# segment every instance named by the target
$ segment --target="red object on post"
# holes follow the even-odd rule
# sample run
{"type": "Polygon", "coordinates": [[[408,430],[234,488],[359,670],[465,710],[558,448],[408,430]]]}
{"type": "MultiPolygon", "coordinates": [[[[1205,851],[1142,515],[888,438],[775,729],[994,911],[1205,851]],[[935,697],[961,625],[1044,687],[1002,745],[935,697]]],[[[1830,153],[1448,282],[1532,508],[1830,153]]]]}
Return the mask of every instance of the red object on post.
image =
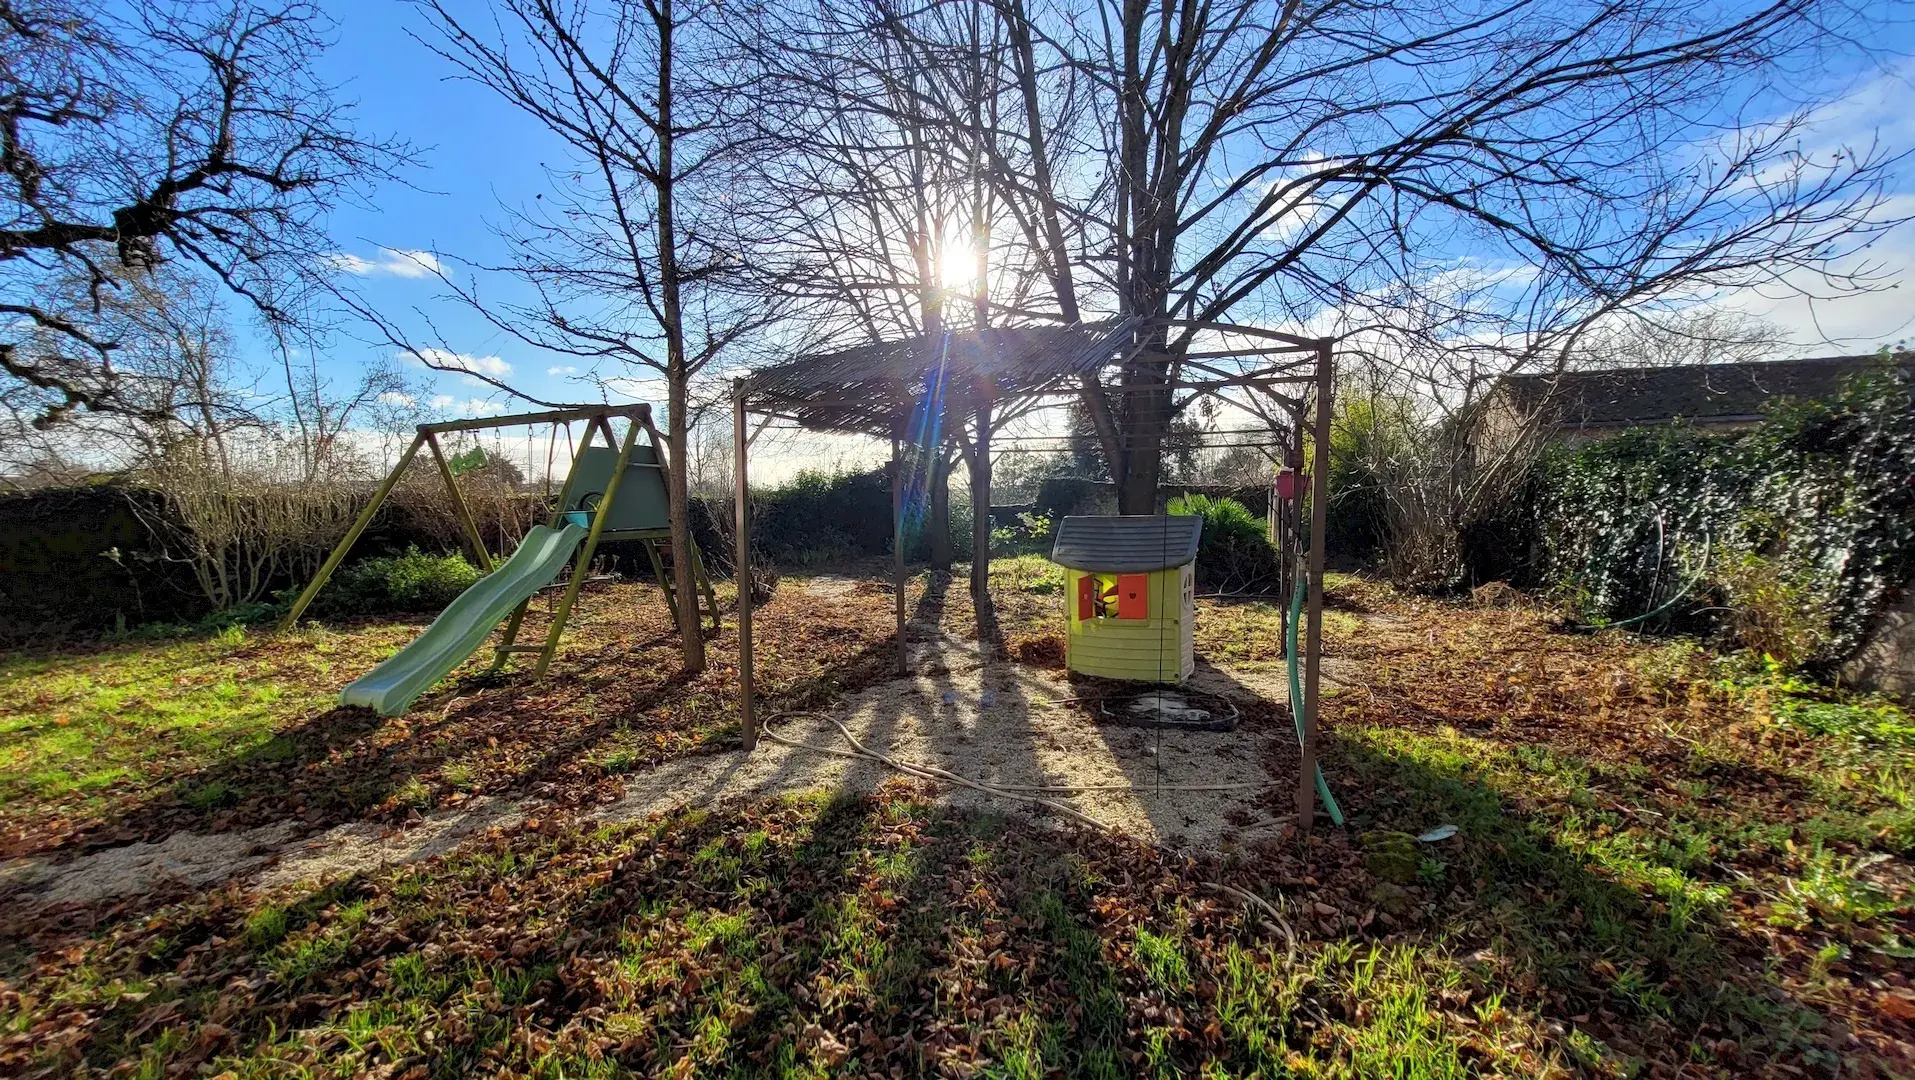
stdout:
{"type": "Polygon", "coordinates": [[[1149,574],[1125,574],[1118,577],[1119,611],[1119,619],[1142,620],[1149,618],[1148,588],[1149,574]]]}
{"type": "Polygon", "coordinates": [[[1077,599],[1078,621],[1090,621],[1095,615],[1096,579],[1094,575],[1086,574],[1078,578],[1077,599]]]}
{"type": "Polygon", "coordinates": [[[1301,472],[1285,469],[1276,474],[1273,485],[1276,496],[1283,499],[1299,499],[1306,487],[1305,478],[1301,472]]]}

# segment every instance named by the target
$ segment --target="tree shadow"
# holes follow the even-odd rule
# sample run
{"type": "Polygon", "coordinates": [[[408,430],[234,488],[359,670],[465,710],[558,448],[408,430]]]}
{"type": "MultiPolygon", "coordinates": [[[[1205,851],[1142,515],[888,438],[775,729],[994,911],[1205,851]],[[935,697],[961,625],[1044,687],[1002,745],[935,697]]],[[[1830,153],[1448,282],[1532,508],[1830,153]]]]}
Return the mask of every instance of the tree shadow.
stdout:
{"type": "MultiPolygon", "coordinates": [[[[260,901],[215,893],[88,950],[85,969],[122,981],[69,988],[89,1017],[84,1033],[48,1043],[42,1067],[104,1071],[131,1060],[182,1074],[214,1055],[243,1071],[310,1048],[357,1066],[449,1077],[503,1065],[561,1076],[618,1069],[640,1075],[933,1075],[957,1036],[975,1051],[991,1039],[976,1026],[1021,998],[1076,1001],[1071,1011],[1045,1015],[1042,1035],[1076,1074],[1122,1075],[1128,988],[1106,956],[1092,878],[1069,843],[1025,832],[1007,833],[1002,819],[934,808],[897,786],[878,795],[736,804],[712,812],[683,810],[606,831],[532,827],[403,871],[356,877],[260,906],[260,901]],[[983,964],[1009,917],[1042,942],[1026,962],[983,964]],[[595,1038],[554,1044],[549,1034],[577,1027],[595,1038]]],[[[43,980],[79,964],[79,951],[36,975],[43,980]]]]}
{"type": "Polygon", "coordinates": [[[1764,973],[1770,948],[1729,924],[1725,888],[1690,867],[1680,874],[1649,859],[1601,858],[1558,842],[1559,823],[1508,798],[1482,768],[1463,757],[1405,743],[1378,746],[1329,731],[1320,733],[1323,762],[1332,784],[1352,791],[1343,804],[1357,828],[1419,833],[1441,824],[1459,827],[1454,840],[1425,845],[1410,890],[1460,953],[1480,946],[1483,965],[1520,987],[1528,978],[1567,1000],[1561,1014],[1577,1016],[1614,1049],[1641,1056],[1645,1033],[1677,1038],[1708,1030],[1745,1048],[1767,1044],[1777,1050],[1801,1050],[1828,1020],[1809,1004],[1784,994],[1764,973]]]}

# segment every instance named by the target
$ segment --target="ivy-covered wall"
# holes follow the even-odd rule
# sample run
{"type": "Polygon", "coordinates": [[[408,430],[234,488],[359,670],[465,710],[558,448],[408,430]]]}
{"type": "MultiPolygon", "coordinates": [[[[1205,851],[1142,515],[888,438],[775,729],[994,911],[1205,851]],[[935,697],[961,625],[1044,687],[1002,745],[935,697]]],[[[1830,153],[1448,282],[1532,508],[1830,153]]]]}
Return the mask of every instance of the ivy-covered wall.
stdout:
{"type": "Polygon", "coordinates": [[[1606,442],[1552,451],[1543,461],[1536,490],[1537,568],[1542,579],[1587,619],[1617,622],[1668,606],[1641,628],[1707,632],[1733,630],[1735,621],[1768,620],[1767,632],[1801,636],[1800,663],[1829,669],[1859,649],[1877,617],[1915,577],[1915,415],[1905,377],[1887,369],[1857,377],[1835,401],[1782,403],[1755,429],[1728,435],[1704,435],[1681,429],[1630,433],[1606,442]]]}

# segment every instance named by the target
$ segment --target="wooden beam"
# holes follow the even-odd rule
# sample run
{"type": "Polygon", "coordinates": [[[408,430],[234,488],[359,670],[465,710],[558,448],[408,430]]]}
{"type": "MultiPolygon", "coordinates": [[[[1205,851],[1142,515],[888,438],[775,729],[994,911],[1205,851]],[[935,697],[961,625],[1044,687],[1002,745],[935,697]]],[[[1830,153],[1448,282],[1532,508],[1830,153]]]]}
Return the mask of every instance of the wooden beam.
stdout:
{"type": "Polygon", "coordinates": [[[750,546],[750,519],[748,502],[747,467],[749,441],[746,430],[747,386],[745,379],[737,379],[733,385],[733,423],[735,447],[734,481],[736,550],[734,564],[734,576],[737,586],[738,650],[740,715],[744,747],[748,753],[755,749],[758,732],[753,703],[752,572],[750,546]]]}
{"type": "Polygon", "coordinates": [[[1313,430],[1313,468],[1310,515],[1310,546],[1307,565],[1308,585],[1304,655],[1304,700],[1302,704],[1302,733],[1297,795],[1298,819],[1302,833],[1308,836],[1314,816],[1316,799],[1314,787],[1320,695],[1324,567],[1327,526],[1328,479],[1330,465],[1331,399],[1333,391],[1333,370],[1330,340],[1319,342],[1315,411],[1313,430]]]}
{"type": "Polygon", "coordinates": [[[616,416],[636,420],[641,417],[650,418],[650,404],[634,403],[625,405],[608,405],[584,406],[510,415],[488,418],[478,418],[418,425],[418,433],[444,433],[563,422],[616,416]]]}
{"type": "Polygon", "coordinates": [[[1271,330],[1264,328],[1211,320],[1166,319],[1157,324],[1196,330],[1210,330],[1216,332],[1283,342],[1289,347],[1290,351],[1307,352],[1319,349],[1323,339],[1309,338],[1271,330]]]}

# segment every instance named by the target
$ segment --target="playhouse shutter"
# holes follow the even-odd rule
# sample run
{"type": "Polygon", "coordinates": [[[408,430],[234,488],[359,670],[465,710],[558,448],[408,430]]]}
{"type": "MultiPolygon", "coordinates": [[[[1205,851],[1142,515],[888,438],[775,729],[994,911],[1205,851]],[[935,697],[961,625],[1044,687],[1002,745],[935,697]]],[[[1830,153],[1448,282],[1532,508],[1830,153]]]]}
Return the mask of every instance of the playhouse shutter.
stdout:
{"type": "Polygon", "coordinates": [[[1119,609],[1119,618],[1129,620],[1144,620],[1149,618],[1149,590],[1150,574],[1125,574],[1118,577],[1119,609]]]}

